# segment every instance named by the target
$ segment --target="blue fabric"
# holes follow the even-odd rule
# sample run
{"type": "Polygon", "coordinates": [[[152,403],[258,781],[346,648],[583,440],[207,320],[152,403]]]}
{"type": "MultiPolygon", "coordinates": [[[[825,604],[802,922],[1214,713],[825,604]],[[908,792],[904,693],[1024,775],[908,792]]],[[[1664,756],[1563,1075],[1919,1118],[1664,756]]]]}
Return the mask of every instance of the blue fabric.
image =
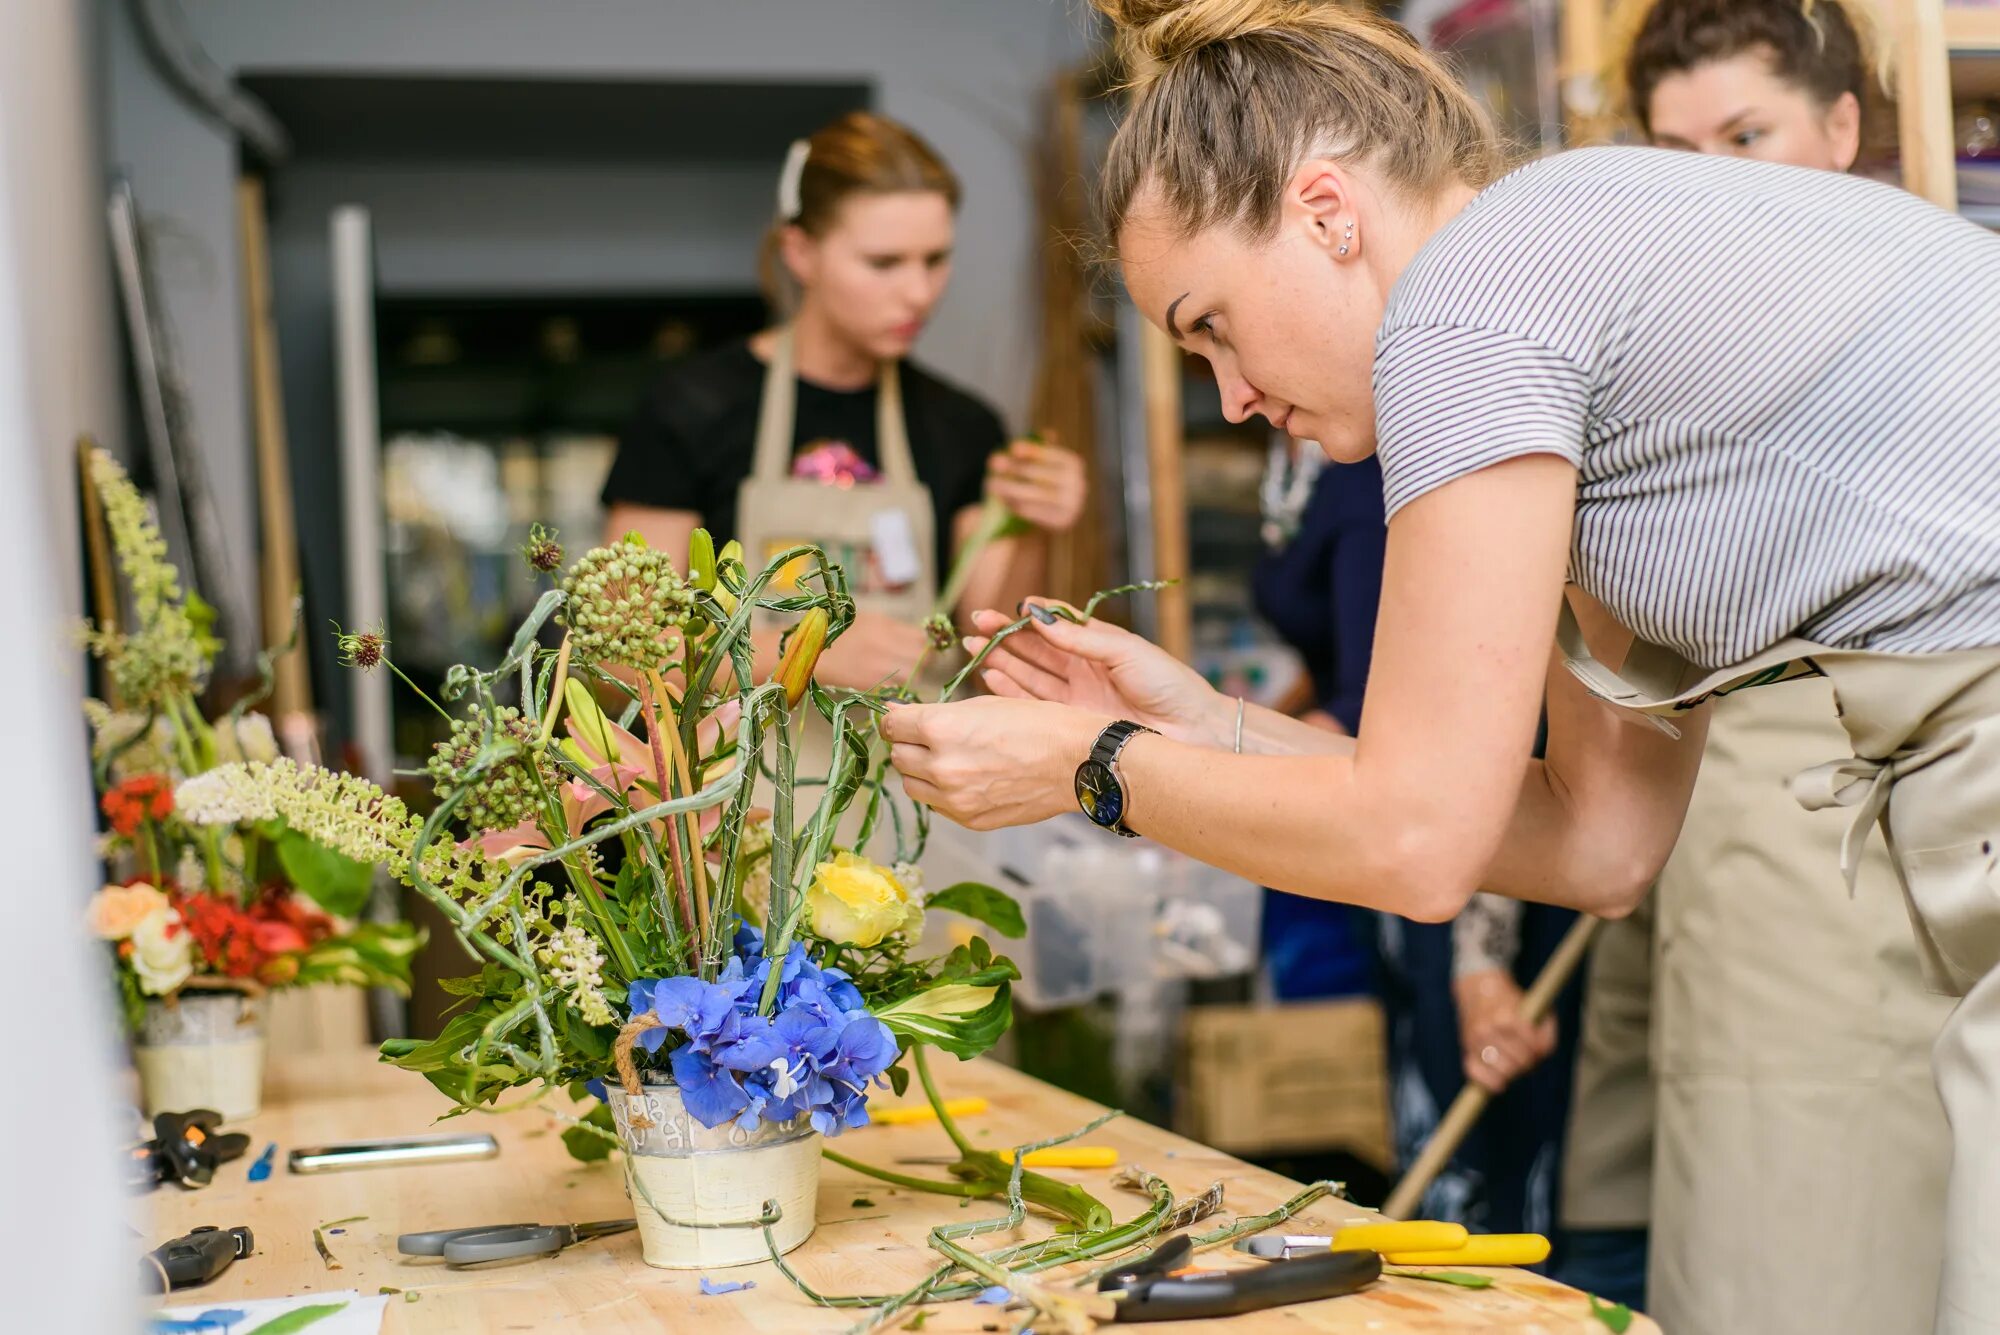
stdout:
{"type": "Polygon", "coordinates": [[[1381,591],[1386,532],[1380,467],[1372,459],[1352,465],[1329,464],[1318,478],[1294,539],[1278,552],[1266,552],[1253,569],[1252,584],[1256,610],[1303,656],[1319,704],[1353,734],[1358,730],[1381,591]]]}
{"type": "MultiPolygon", "coordinates": [[[[1358,729],[1379,602],[1386,532],[1380,468],[1373,460],[1351,465],[1329,464],[1317,479],[1295,537],[1281,550],[1265,553],[1253,568],[1252,585],[1256,609],[1304,658],[1318,704],[1352,733],[1358,729]]],[[[1276,997],[1283,1002],[1369,993],[1374,981],[1373,913],[1345,905],[1272,891],[1266,894],[1262,934],[1265,963],[1276,997]]]]}
{"type": "Polygon", "coordinates": [[[1640,1228],[1573,1229],[1565,1233],[1563,1252],[1551,1270],[1552,1279],[1638,1311],[1645,1311],[1649,1239],[1648,1229],[1640,1228]]]}

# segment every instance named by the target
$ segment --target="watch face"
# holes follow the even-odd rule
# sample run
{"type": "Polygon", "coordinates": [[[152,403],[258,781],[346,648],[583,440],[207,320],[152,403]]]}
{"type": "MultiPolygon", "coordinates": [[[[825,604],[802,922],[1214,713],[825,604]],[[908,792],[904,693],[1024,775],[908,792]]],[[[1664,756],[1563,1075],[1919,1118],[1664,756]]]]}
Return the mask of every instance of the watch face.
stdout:
{"type": "Polygon", "coordinates": [[[1084,762],[1076,773],[1076,794],[1080,807],[1095,823],[1107,828],[1116,828],[1122,816],[1124,793],[1110,766],[1093,760],[1084,762]]]}

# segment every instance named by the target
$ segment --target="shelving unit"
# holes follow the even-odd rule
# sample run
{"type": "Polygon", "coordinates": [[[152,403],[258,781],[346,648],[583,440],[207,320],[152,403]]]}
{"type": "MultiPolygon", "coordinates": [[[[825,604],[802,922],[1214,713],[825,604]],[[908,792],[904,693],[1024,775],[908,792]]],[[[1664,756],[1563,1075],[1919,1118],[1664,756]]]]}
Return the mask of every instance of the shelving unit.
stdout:
{"type": "MultiPolygon", "coordinates": [[[[1953,108],[1957,99],[2000,97],[2000,7],[1946,5],[1942,0],[1892,0],[1891,11],[1905,186],[1942,207],[1958,209],[1957,172],[1953,108]]],[[[1967,216],[1987,226],[2000,226],[2000,209],[1981,207],[1964,210],[1967,216]]]]}

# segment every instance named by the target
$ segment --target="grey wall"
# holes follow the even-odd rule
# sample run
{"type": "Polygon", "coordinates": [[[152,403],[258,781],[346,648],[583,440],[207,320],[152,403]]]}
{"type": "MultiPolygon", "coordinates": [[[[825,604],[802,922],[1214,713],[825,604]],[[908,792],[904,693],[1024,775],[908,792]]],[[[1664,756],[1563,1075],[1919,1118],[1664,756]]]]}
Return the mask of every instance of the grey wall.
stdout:
{"type": "MultiPolygon", "coordinates": [[[[1072,0],[432,0],[185,0],[190,31],[218,65],[231,71],[734,80],[852,80],[874,86],[878,108],[919,128],[950,160],[966,184],[955,285],[918,355],[991,398],[1012,422],[1022,423],[1035,365],[1037,232],[1029,173],[1039,111],[1051,73],[1085,56],[1089,25],[1072,0]]],[[[317,319],[316,298],[287,299],[321,262],[308,222],[342,197],[364,196],[377,210],[382,282],[397,288],[512,287],[525,290],[716,288],[718,277],[748,280],[777,162],[677,179],[673,174],[578,168],[561,178],[573,197],[522,189],[506,169],[465,166],[446,178],[383,166],[303,167],[274,181],[282,233],[274,238],[275,279],[287,325],[317,319]],[[550,261],[520,258],[554,232],[573,240],[550,261]],[[472,243],[456,227],[462,216],[487,223],[472,243]]],[[[223,133],[186,108],[149,67],[120,0],[106,0],[112,153],[129,171],[159,246],[161,282],[225,521],[240,535],[254,532],[254,478],[251,472],[232,184],[237,154],[223,133]]],[[[308,431],[332,406],[292,374],[327,354],[323,335],[284,327],[289,420],[308,431]]]]}

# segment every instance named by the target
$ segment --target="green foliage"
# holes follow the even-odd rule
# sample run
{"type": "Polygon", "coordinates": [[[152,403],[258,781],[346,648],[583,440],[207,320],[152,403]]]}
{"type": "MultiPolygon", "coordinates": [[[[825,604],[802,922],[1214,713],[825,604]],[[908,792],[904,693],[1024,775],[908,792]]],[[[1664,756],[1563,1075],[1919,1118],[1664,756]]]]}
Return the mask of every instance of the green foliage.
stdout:
{"type": "Polygon", "coordinates": [[[975,882],[963,882],[931,894],[926,900],[926,908],[951,911],[987,925],[1004,937],[1017,940],[1025,934],[1026,924],[1018,903],[1010,896],[991,886],[975,882]]]}
{"type": "Polygon", "coordinates": [[[593,1109],[580,1120],[584,1125],[565,1128],[561,1138],[571,1157],[581,1162],[598,1162],[607,1158],[615,1147],[615,1124],[609,1105],[600,1100],[593,1109]],[[587,1129],[597,1127],[597,1132],[587,1129]]]}
{"type": "Polygon", "coordinates": [[[1012,1019],[1010,982],[1020,976],[1017,967],[1003,957],[995,957],[982,937],[946,955],[928,985],[874,1012],[901,1041],[929,1044],[964,1060],[989,1050],[1006,1030],[1012,1019]]]}
{"type": "Polygon", "coordinates": [[[290,883],[327,913],[348,920],[359,915],[366,906],[373,885],[374,867],[351,858],[280,824],[267,834],[290,883]]]}
{"type": "Polygon", "coordinates": [[[411,986],[411,960],[424,941],[426,935],[405,922],[389,923],[361,922],[343,934],[316,943],[299,956],[299,971],[295,979],[299,984],[330,983],[354,986],[385,987],[407,997],[411,986]]]}
{"type": "Polygon", "coordinates": [[[1633,1314],[1627,1305],[1620,1303],[1605,1303],[1593,1294],[1589,1296],[1591,1307],[1591,1315],[1617,1335],[1622,1335],[1632,1326],[1633,1314]]]}
{"type": "Polygon", "coordinates": [[[503,1013],[503,1006],[491,999],[483,999],[479,1004],[449,1020],[438,1036],[430,1040],[390,1039],[379,1045],[382,1061],[422,1075],[443,1093],[466,1105],[493,1103],[504,1090],[533,1081],[538,1073],[515,1066],[490,1045],[476,1069],[473,1064],[473,1051],[487,1025],[503,1013]]]}

